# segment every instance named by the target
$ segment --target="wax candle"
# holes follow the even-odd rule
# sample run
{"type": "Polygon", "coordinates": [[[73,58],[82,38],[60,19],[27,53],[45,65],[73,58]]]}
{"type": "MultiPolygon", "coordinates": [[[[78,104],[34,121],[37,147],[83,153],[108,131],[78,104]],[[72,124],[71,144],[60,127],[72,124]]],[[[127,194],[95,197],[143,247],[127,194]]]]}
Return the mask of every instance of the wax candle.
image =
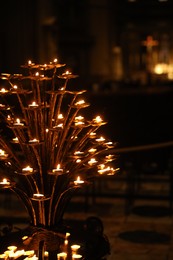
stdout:
{"type": "Polygon", "coordinates": [[[34,195],[33,193],[33,198],[36,199],[40,199],[44,198],[44,194],[36,193],[34,195]]]}
{"type": "Polygon", "coordinates": [[[74,244],[75,245],[71,245],[72,254],[76,254],[78,249],[80,248],[80,245],[74,244]]]}
{"type": "Polygon", "coordinates": [[[38,139],[34,138],[34,139],[29,140],[29,143],[34,143],[32,144],[37,143],[39,142],[38,139]]]}
{"type": "Polygon", "coordinates": [[[15,126],[23,126],[24,124],[20,122],[20,119],[18,117],[14,123],[15,126]]]}
{"type": "Polygon", "coordinates": [[[8,155],[4,150],[0,149],[0,159],[5,159],[9,156],[8,155]]]}
{"type": "Polygon", "coordinates": [[[96,159],[95,158],[91,158],[88,162],[89,165],[92,166],[97,163],[96,159]]]}
{"type": "Polygon", "coordinates": [[[29,165],[24,168],[22,170],[23,173],[33,173],[33,167],[32,169],[29,165]]]}
{"type": "Polygon", "coordinates": [[[0,183],[0,185],[4,185],[5,186],[10,185],[10,183],[5,177],[0,183]]]}
{"type": "Polygon", "coordinates": [[[82,255],[78,254],[72,254],[72,260],[78,259],[82,258],[82,255]]]}
{"type": "Polygon", "coordinates": [[[76,180],[74,182],[75,185],[79,185],[84,183],[84,181],[80,179],[80,176],[78,176],[76,180]]]}
{"type": "Polygon", "coordinates": [[[101,142],[105,141],[105,138],[101,136],[101,137],[96,139],[97,142],[101,142]]]}
{"type": "Polygon", "coordinates": [[[12,139],[13,143],[19,143],[19,141],[17,137],[16,137],[12,139]]]}
{"type": "Polygon", "coordinates": [[[34,100],[30,105],[29,103],[29,107],[32,108],[37,108],[38,106],[38,105],[34,100]]]}
{"type": "Polygon", "coordinates": [[[7,246],[8,250],[13,251],[14,252],[17,248],[17,246],[8,246],[8,248],[7,246]]]}
{"type": "Polygon", "coordinates": [[[63,172],[63,170],[64,169],[60,168],[60,164],[58,164],[57,167],[52,170],[52,173],[58,174],[62,174],[63,172]]]}
{"type": "Polygon", "coordinates": [[[57,259],[60,260],[66,260],[67,256],[67,253],[66,252],[62,252],[57,254],[57,259]]]}

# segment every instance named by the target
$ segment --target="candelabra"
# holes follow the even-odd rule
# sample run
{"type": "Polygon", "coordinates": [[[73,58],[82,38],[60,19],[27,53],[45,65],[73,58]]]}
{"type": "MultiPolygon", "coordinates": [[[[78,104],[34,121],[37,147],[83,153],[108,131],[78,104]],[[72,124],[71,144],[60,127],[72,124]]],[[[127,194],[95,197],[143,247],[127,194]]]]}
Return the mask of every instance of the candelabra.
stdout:
{"type": "Polygon", "coordinates": [[[76,190],[84,185],[88,185],[94,176],[101,174],[113,174],[118,170],[109,163],[115,159],[114,155],[108,153],[107,150],[113,147],[113,143],[98,135],[98,129],[105,123],[99,115],[90,120],[86,120],[81,111],[89,106],[82,97],[86,90],[70,90],[68,84],[69,80],[75,79],[77,76],[68,71],[65,71],[65,64],[59,64],[56,59],[54,61],[43,65],[33,63],[30,61],[26,64],[22,66],[23,74],[1,74],[0,105],[1,130],[0,137],[0,161],[1,175],[0,188],[9,189],[16,193],[25,206],[30,217],[32,226],[36,228],[42,228],[47,231],[52,232],[57,225],[61,223],[65,209],[68,203],[76,190]]]}

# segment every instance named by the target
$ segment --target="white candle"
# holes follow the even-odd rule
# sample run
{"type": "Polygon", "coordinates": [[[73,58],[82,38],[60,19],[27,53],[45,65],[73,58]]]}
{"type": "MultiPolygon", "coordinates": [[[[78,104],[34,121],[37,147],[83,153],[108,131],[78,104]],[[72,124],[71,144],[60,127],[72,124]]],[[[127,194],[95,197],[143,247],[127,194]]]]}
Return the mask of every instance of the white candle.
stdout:
{"type": "Polygon", "coordinates": [[[100,138],[96,139],[97,142],[101,142],[105,141],[105,138],[101,136],[100,138]]]}
{"type": "Polygon", "coordinates": [[[97,117],[93,119],[94,123],[101,123],[103,121],[101,117],[99,116],[97,116],[97,117]]]}
{"type": "Polygon", "coordinates": [[[77,259],[83,258],[82,257],[82,255],[78,254],[72,254],[72,260],[77,259]]]}
{"type": "Polygon", "coordinates": [[[44,198],[44,194],[36,193],[37,194],[33,194],[33,198],[38,199],[44,198]]]}
{"type": "Polygon", "coordinates": [[[74,153],[75,156],[80,156],[84,154],[84,152],[79,151],[77,151],[75,152],[74,153]]]}
{"type": "Polygon", "coordinates": [[[91,158],[88,162],[89,165],[91,166],[97,163],[97,162],[95,158],[91,158]]]}
{"type": "Polygon", "coordinates": [[[23,126],[24,124],[20,122],[20,119],[18,117],[14,123],[15,126],[23,126]]]}
{"type": "Polygon", "coordinates": [[[0,91],[0,93],[4,93],[3,94],[8,92],[9,91],[4,88],[1,88],[0,91]]]}
{"type": "Polygon", "coordinates": [[[16,137],[11,140],[15,143],[19,143],[19,141],[17,137],[16,137]]]}
{"type": "Polygon", "coordinates": [[[33,168],[32,168],[29,166],[28,166],[24,168],[23,167],[22,172],[27,173],[32,173],[33,172],[33,168]]]}
{"type": "Polygon", "coordinates": [[[39,142],[38,139],[34,138],[34,139],[29,140],[29,143],[38,143],[39,142]]]}
{"type": "Polygon", "coordinates": [[[5,159],[9,156],[8,155],[4,150],[0,149],[0,159],[5,159]]]}
{"type": "Polygon", "coordinates": [[[84,183],[84,181],[80,179],[80,176],[78,176],[76,180],[74,182],[75,185],[79,185],[84,183]]]}
{"type": "Polygon", "coordinates": [[[5,177],[0,183],[0,185],[5,185],[3,186],[10,185],[10,183],[5,177]]]}
{"type": "Polygon", "coordinates": [[[84,100],[80,100],[74,104],[76,105],[74,106],[80,106],[86,103],[85,102],[84,100]]]}
{"type": "Polygon", "coordinates": [[[33,250],[27,250],[29,251],[25,251],[24,255],[29,256],[30,257],[34,255],[35,251],[33,250]]]}
{"type": "Polygon", "coordinates": [[[64,128],[63,127],[63,123],[61,123],[57,125],[52,128],[57,129],[59,128],[60,129],[64,128]]]}
{"type": "Polygon", "coordinates": [[[14,252],[17,248],[17,246],[8,246],[8,248],[7,246],[8,250],[13,251],[14,252]]]}
{"type": "Polygon", "coordinates": [[[29,107],[33,108],[37,108],[38,106],[38,105],[34,100],[30,105],[29,103],[29,107]]]}
{"type": "Polygon", "coordinates": [[[65,235],[67,239],[70,235],[70,233],[68,232],[66,232],[66,235],[65,235]]]}
{"type": "Polygon", "coordinates": [[[59,164],[56,166],[58,167],[52,170],[53,173],[57,173],[58,174],[59,173],[60,174],[64,171],[62,170],[64,169],[60,168],[60,164],[59,164]]]}
{"type": "Polygon", "coordinates": [[[72,254],[76,254],[78,249],[80,248],[80,245],[74,244],[75,245],[71,245],[72,254]]]}
{"type": "Polygon", "coordinates": [[[76,119],[75,120],[76,122],[84,120],[84,117],[82,116],[78,116],[74,118],[76,119]]]}
{"type": "Polygon", "coordinates": [[[95,132],[91,132],[89,135],[90,138],[95,138],[96,134],[95,132]]]}
{"type": "Polygon", "coordinates": [[[65,260],[67,257],[67,253],[66,252],[62,252],[57,254],[58,260],[65,260]]]}
{"type": "Polygon", "coordinates": [[[83,126],[85,123],[82,121],[77,121],[76,123],[75,121],[75,126],[83,126]]]}
{"type": "Polygon", "coordinates": [[[96,152],[98,150],[94,148],[92,148],[88,150],[89,154],[90,152],[91,154],[96,152]]]}
{"type": "Polygon", "coordinates": [[[63,119],[64,118],[62,114],[59,114],[58,117],[58,119],[63,119]]]}

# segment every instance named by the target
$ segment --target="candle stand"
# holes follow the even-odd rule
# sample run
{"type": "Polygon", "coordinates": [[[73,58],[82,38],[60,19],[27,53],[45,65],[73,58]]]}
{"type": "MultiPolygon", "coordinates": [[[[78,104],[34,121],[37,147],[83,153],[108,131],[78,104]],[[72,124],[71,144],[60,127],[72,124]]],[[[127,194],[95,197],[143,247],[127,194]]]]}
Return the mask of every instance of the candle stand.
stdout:
{"type": "MultiPolygon", "coordinates": [[[[62,227],[63,219],[63,215],[70,200],[76,191],[85,185],[89,185],[94,177],[99,177],[100,174],[112,175],[118,171],[114,164],[116,157],[108,152],[115,146],[112,142],[103,137],[100,133],[100,127],[105,124],[101,116],[97,115],[92,119],[85,118],[87,108],[89,105],[84,99],[85,90],[76,90],[68,85],[69,81],[74,80],[77,76],[68,71],[65,71],[66,64],[59,64],[56,59],[48,64],[36,64],[30,61],[26,64],[21,66],[24,74],[0,74],[0,81],[0,122],[1,126],[0,141],[0,189],[9,189],[15,193],[23,203],[27,211],[30,218],[30,225],[27,230],[23,245],[26,250],[36,250],[38,259],[66,259],[65,256],[57,255],[62,253],[60,245],[66,238],[66,230],[62,227]],[[48,255],[43,254],[48,251],[48,255]]],[[[75,260],[75,255],[70,257],[75,260]]]]}

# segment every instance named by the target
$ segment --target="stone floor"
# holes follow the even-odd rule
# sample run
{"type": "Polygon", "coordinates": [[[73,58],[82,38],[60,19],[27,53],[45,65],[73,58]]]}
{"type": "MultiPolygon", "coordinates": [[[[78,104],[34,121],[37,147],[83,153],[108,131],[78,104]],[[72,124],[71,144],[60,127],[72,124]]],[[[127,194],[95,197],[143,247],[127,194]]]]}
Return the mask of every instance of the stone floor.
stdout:
{"type": "MultiPolygon", "coordinates": [[[[104,234],[108,237],[111,248],[111,254],[107,256],[106,260],[173,260],[173,220],[169,213],[169,200],[153,199],[141,199],[136,197],[130,210],[127,215],[126,210],[127,198],[119,198],[114,195],[108,197],[104,196],[95,198],[94,204],[91,200],[86,211],[84,198],[80,196],[77,196],[73,198],[64,216],[65,221],[74,220],[85,221],[90,216],[94,216],[98,217],[102,220],[104,227],[104,234]]],[[[6,216],[8,218],[12,214],[17,218],[25,219],[27,216],[23,207],[13,198],[7,206],[7,197],[0,194],[0,217],[6,216]]],[[[156,188],[154,183],[151,191],[151,184],[145,184],[143,188],[148,192],[152,193],[154,189],[162,193],[166,190],[164,185],[161,182],[156,188]]],[[[115,183],[111,185],[116,186],[116,189],[124,189],[125,183],[121,181],[121,184],[115,183]]],[[[19,222],[15,224],[17,228],[25,227],[26,223],[19,222]]],[[[4,223],[0,223],[0,230],[2,230],[4,223]]]]}
{"type": "Polygon", "coordinates": [[[71,211],[64,216],[67,218],[84,219],[90,216],[96,216],[100,218],[104,225],[104,234],[108,237],[111,247],[111,254],[107,256],[108,260],[157,260],[173,260],[173,228],[172,217],[169,216],[168,203],[164,201],[136,201],[134,204],[134,212],[132,211],[129,215],[124,214],[125,200],[123,199],[110,199],[106,200],[102,199],[100,202],[98,199],[96,205],[92,206],[87,213],[76,212],[71,215],[71,211]]]}

